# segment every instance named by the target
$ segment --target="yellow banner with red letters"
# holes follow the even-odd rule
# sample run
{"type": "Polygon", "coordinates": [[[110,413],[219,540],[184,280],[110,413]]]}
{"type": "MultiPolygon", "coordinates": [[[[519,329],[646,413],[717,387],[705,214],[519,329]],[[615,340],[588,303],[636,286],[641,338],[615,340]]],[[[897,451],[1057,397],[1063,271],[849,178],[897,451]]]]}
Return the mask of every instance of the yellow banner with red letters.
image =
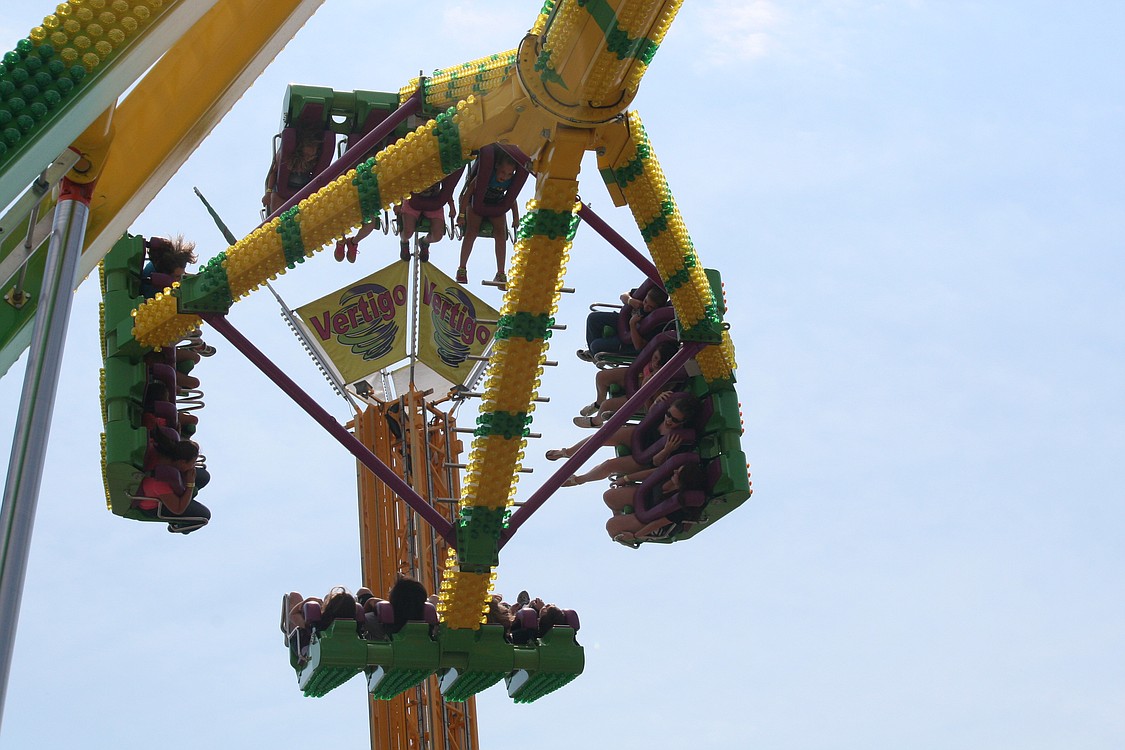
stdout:
{"type": "Polygon", "coordinates": [[[336,367],[345,383],[353,383],[405,358],[409,334],[408,315],[409,263],[396,262],[391,265],[330,294],[296,309],[312,337],[336,367]]]}
{"type": "Polygon", "coordinates": [[[478,323],[481,319],[498,320],[499,312],[469,292],[434,266],[428,263],[421,265],[421,298],[419,308],[418,343],[418,359],[453,384],[463,384],[476,364],[469,356],[483,354],[493,339],[494,326],[478,323]]]}

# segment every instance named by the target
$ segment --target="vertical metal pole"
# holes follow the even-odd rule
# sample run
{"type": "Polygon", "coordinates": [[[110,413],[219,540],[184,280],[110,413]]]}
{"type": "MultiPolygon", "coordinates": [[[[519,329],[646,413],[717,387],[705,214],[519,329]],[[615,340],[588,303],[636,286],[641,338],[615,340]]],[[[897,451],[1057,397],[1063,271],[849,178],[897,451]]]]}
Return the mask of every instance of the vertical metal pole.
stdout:
{"type": "Polygon", "coordinates": [[[71,198],[58,201],[47,254],[46,265],[18,414],[0,516],[0,722],[2,717],[36,509],[65,340],[88,215],[86,200],[71,198]]]}
{"type": "MultiPolygon", "coordinates": [[[[40,209],[42,205],[42,201],[34,203],[27,222],[26,238],[23,247],[24,256],[29,260],[35,248],[33,240],[36,226],[38,222],[40,209]]],[[[24,263],[19,270],[13,293],[14,297],[26,300],[26,293],[23,287],[27,270],[28,263],[24,263]]],[[[46,181],[47,170],[45,170],[33,184],[32,189],[36,191],[41,191],[43,195],[51,188],[46,181]]]]}
{"type": "Polygon", "coordinates": [[[415,371],[417,360],[420,326],[419,318],[421,303],[421,268],[420,255],[412,264],[411,282],[410,329],[408,340],[409,372],[409,383],[412,390],[415,386],[415,371]]]}

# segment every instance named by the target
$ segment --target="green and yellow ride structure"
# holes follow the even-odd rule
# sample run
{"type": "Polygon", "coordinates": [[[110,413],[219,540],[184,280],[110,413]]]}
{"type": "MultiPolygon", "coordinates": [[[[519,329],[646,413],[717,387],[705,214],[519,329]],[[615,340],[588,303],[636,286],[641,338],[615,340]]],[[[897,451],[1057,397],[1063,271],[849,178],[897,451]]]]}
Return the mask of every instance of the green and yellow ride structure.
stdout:
{"type": "MultiPolygon", "coordinates": [[[[500,550],[531,511],[513,506],[560,296],[581,211],[579,180],[582,157],[591,150],[614,205],[629,209],[675,310],[679,338],[696,365],[688,388],[713,402],[713,416],[697,448],[703,461],[722,461],[724,480],[689,531],[663,541],[687,540],[750,497],[735,380],[735,360],[718,273],[705,270],[638,113],[628,109],[681,4],[681,0],[547,0],[514,48],[407,81],[396,95],[354,92],[336,102],[338,91],[304,92],[346,109],[410,107],[423,122],[268,221],[206,262],[198,272],[142,303],[135,295],[136,238],[121,237],[132,219],[318,3],[292,0],[68,0],[3,58],[0,93],[0,185],[31,185],[51,162],[79,142],[77,169],[90,160],[98,164],[84,269],[93,268],[116,242],[120,247],[103,274],[105,380],[104,395],[106,484],[110,509],[131,518],[128,496],[139,481],[144,441],[136,422],[143,354],[174,346],[190,331],[223,318],[232,305],[365,224],[385,220],[385,212],[469,163],[488,144],[499,144],[534,174],[534,192],[520,221],[479,412],[467,450],[465,474],[431,472],[424,498],[455,497],[440,509],[453,532],[444,535],[417,523],[424,553],[408,560],[402,520],[412,513],[375,475],[360,469],[364,584],[384,591],[405,566],[439,592],[437,629],[414,623],[386,642],[365,641],[342,621],[313,637],[308,660],[292,662],[304,693],[317,696],[364,672],[374,698],[389,699],[428,681],[445,680],[448,708],[415,704],[412,711],[462,711],[474,693],[506,678],[514,701],[534,701],[575,679],[585,665],[573,628],[559,627],[530,646],[514,646],[485,621],[500,550]],[[180,117],[150,141],[143,124],[156,108],[168,111],[173,89],[180,117]],[[115,98],[154,63],[152,69],[120,105],[115,98]]],[[[397,405],[409,426],[400,438],[386,433],[386,403],[357,416],[350,429],[373,455],[404,478],[403,446],[455,465],[462,451],[450,413],[413,390],[397,405]]],[[[0,341],[10,365],[35,306],[0,305],[0,341]]],[[[0,238],[6,259],[32,236],[27,221],[0,238]]],[[[464,729],[476,719],[463,713],[451,719],[464,729]]],[[[384,717],[387,732],[402,724],[402,717],[384,717]]],[[[24,283],[34,287],[34,253],[24,283]]],[[[9,186],[0,205],[19,197],[9,186]]],[[[558,470],[573,473],[584,456],[558,470]]],[[[48,209],[51,196],[35,197],[48,209]]],[[[69,179],[84,179],[72,166],[69,179]]]]}

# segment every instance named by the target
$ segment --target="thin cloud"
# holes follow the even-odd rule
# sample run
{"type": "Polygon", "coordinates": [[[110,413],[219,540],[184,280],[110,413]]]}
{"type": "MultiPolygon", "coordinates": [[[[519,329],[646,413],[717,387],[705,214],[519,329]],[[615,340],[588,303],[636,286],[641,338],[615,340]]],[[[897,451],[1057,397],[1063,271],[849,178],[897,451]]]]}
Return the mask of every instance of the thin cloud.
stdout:
{"type": "MultiPolygon", "coordinates": [[[[474,29],[487,29],[487,36],[509,39],[504,49],[509,49],[516,46],[522,37],[535,21],[537,8],[523,3],[497,2],[482,4],[457,3],[442,9],[442,33],[454,38],[472,38],[474,29]]],[[[486,36],[483,31],[479,36],[486,36]]]]}
{"type": "Polygon", "coordinates": [[[705,58],[710,64],[725,64],[760,59],[770,54],[776,47],[776,32],[785,15],[772,0],[719,0],[704,11],[701,27],[709,41],[705,58]]]}

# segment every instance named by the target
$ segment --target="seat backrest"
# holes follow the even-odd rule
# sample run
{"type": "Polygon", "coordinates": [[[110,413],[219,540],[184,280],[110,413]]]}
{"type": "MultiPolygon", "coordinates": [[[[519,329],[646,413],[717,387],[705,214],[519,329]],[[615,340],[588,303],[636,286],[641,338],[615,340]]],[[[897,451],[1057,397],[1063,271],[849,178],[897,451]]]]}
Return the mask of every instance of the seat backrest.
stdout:
{"type": "Polygon", "coordinates": [[[460,180],[465,168],[462,166],[444,178],[438,184],[438,190],[430,195],[412,195],[408,200],[409,206],[418,211],[430,211],[443,209],[451,198],[460,180]]]}
{"type": "MultiPolygon", "coordinates": [[[[395,615],[393,606],[389,601],[381,600],[376,605],[376,615],[378,623],[382,626],[384,631],[390,633],[394,632],[395,615]]],[[[436,608],[433,603],[428,601],[423,604],[423,621],[432,626],[438,625],[438,616],[436,608]]]]}
{"type": "MultiPolygon", "coordinates": [[[[282,133],[282,145],[277,161],[277,175],[275,191],[283,201],[289,201],[307,182],[299,186],[290,186],[291,171],[290,161],[297,147],[297,130],[288,127],[282,133]]],[[[324,130],[321,136],[320,152],[317,160],[310,171],[313,179],[331,165],[334,153],[336,135],[330,130],[324,130]]]]}
{"type": "MultiPolygon", "coordinates": [[[[670,341],[677,341],[677,331],[664,331],[653,337],[638,354],[636,358],[629,364],[625,376],[625,395],[632,395],[639,387],[644,368],[651,359],[653,353],[658,350],[660,346],[670,341]]],[[[687,374],[681,367],[678,372],[667,382],[667,390],[677,383],[681,383],[687,379],[687,374]]]]}
{"type": "MultiPolygon", "coordinates": [[[[369,133],[384,121],[389,116],[390,112],[379,109],[372,109],[367,115],[363,123],[355,126],[344,138],[345,153],[351,150],[369,133]]],[[[384,144],[375,144],[374,151],[379,151],[384,144]]]]}
{"type": "Polygon", "coordinates": [[[290,174],[289,159],[296,149],[297,135],[296,128],[286,127],[280,133],[280,142],[271,164],[271,169],[274,173],[274,190],[280,197],[291,197],[292,193],[287,186],[290,174]]]}
{"type": "Polygon", "coordinates": [[[185,491],[185,486],[182,473],[173,466],[166,464],[158,464],[153,471],[153,477],[158,480],[167,483],[177,495],[181,494],[185,491]]]}
{"type": "Polygon", "coordinates": [[[334,160],[335,152],[336,135],[333,131],[326,129],[322,135],[322,139],[320,155],[313,172],[314,177],[326,170],[334,160]]]}
{"type": "MultiPolygon", "coordinates": [[[[629,320],[632,311],[631,306],[626,304],[621,308],[618,320],[618,335],[622,342],[631,347],[631,338],[629,334],[629,320]]],[[[653,281],[646,277],[641,284],[630,292],[630,297],[643,302],[644,298],[655,285],[653,281]]]]}
{"type": "MultiPolygon", "coordinates": [[[[333,119],[339,124],[339,117],[343,115],[345,126],[350,119],[351,124],[344,137],[345,153],[353,150],[359,145],[360,141],[385,122],[400,106],[396,95],[392,100],[372,92],[356,93],[356,97],[352,107],[341,108],[338,101],[332,109],[333,119]]],[[[384,138],[367,146],[363,159],[368,158],[396,141],[410,129],[409,121],[401,123],[384,138]]]]}
{"type": "Polygon", "coordinates": [[[660,332],[666,330],[671,322],[675,320],[675,311],[672,306],[667,304],[654,310],[650,313],[642,318],[638,325],[638,331],[643,338],[650,338],[660,332]]]}
{"type": "Polygon", "coordinates": [[[307,129],[321,129],[321,140],[318,158],[311,171],[314,178],[329,167],[335,155],[336,133],[324,125],[323,104],[310,104],[305,106],[298,118],[288,126],[282,129],[279,150],[275,155],[273,168],[277,169],[274,190],[283,201],[289,201],[303,186],[291,188],[289,184],[291,173],[290,162],[298,148],[298,136],[300,131],[307,129]]]}
{"type": "Polygon", "coordinates": [[[165,426],[157,426],[154,430],[160,433],[165,443],[170,444],[178,443],[181,439],[179,431],[173,428],[165,426]]]}
{"type": "Polygon", "coordinates": [[[382,625],[376,612],[368,610],[364,612],[364,633],[368,639],[377,640],[385,639],[385,634],[383,630],[382,625]]]}
{"type": "Polygon", "coordinates": [[[529,606],[525,606],[516,611],[514,625],[523,628],[534,631],[538,629],[538,614],[536,610],[529,606]]]}
{"type": "Polygon", "coordinates": [[[152,378],[163,383],[167,387],[169,394],[177,394],[176,371],[171,365],[163,363],[153,363],[149,365],[149,371],[152,378]]]}
{"type": "MultiPolygon", "coordinates": [[[[637,462],[643,465],[648,464],[667,442],[667,436],[658,436],[658,429],[667,411],[679,397],[687,394],[678,391],[669,397],[654,404],[632,433],[630,453],[637,462]]],[[[695,443],[696,431],[689,426],[681,426],[668,433],[679,435],[682,440],[679,450],[681,452],[688,449],[695,443]]]]}
{"type": "Polygon", "coordinates": [[[337,620],[344,620],[356,623],[360,626],[365,624],[363,607],[356,602],[354,596],[345,592],[339,594],[322,606],[318,605],[318,621],[314,623],[306,617],[306,621],[319,630],[324,630],[337,620]]]}
{"type": "Polygon", "coordinates": [[[155,416],[164,420],[166,425],[178,431],[180,429],[179,420],[179,413],[174,403],[167,401],[154,401],[151,405],[151,413],[155,416]]]}
{"type": "Polygon", "coordinates": [[[165,289],[171,287],[175,280],[171,274],[157,272],[153,272],[147,279],[148,285],[151,289],[154,297],[157,292],[161,292],[165,289]]]}
{"type": "MultiPolygon", "coordinates": [[[[669,305],[665,305],[641,317],[638,323],[638,332],[644,340],[650,339],[656,334],[669,328],[669,323],[675,319],[674,309],[669,305]]],[[[626,304],[620,309],[617,325],[618,337],[622,344],[629,350],[633,349],[632,337],[630,331],[630,324],[633,308],[626,304]]],[[[640,288],[631,296],[643,300],[643,295],[638,296],[640,288]]],[[[642,288],[646,285],[642,284],[642,288]]]]}
{"type": "Polygon", "coordinates": [[[321,620],[322,614],[321,604],[317,601],[305,601],[302,606],[302,611],[305,623],[310,628],[319,624],[321,620]]]}
{"type": "Polygon", "coordinates": [[[501,216],[508,212],[514,205],[522,188],[528,177],[528,172],[518,163],[507,191],[504,200],[496,204],[484,204],[484,196],[488,187],[489,179],[492,173],[497,151],[501,147],[496,144],[489,144],[481,147],[475,167],[477,178],[474,191],[473,202],[473,212],[481,216],[490,218],[501,216]]]}
{"type": "Polygon", "coordinates": [[[533,641],[538,636],[539,620],[537,611],[529,606],[525,606],[516,611],[511,631],[512,642],[516,645],[523,645],[533,641]]]}
{"type": "Polygon", "coordinates": [[[698,464],[700,459],[696,454],[688,452],[672,456],[644,479],[634,492],[634,514],[639,521],[646,524],[666,516],[676,510],[694,507],[700,507],[706,502],[707,494],[704,490],[680,490],[662,497],[662,485],[669,480],[676,469],[690,463],[698,464]]]}

